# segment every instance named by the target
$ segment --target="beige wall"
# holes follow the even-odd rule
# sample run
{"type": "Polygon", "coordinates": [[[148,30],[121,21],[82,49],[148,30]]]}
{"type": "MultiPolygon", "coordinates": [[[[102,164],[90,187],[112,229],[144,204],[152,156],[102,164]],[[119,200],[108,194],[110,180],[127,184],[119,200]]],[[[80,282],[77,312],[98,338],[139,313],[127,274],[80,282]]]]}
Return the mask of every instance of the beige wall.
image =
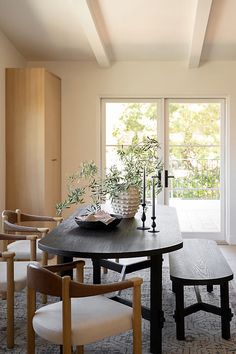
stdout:
{"type": "Polygon", "coordinates": [[[5,207],[5,67],[23,67],[27,64],[25,60],[15,48],[11,43],[4,35],[4,34],[0,32],[0,210],[3,210],[5,207]]]}
{"type": "MultiPolygon", "coordinates": [[[[62,181],[65,181],[65,175],[76,169],[81,161],[85,159],[93,159],[99,162],[99,150],[100,146],[99,133],[99,97],[156,97],[160,96],[175,97],[227,97],[229,104],[228,126],[229,132],[227,143],[229,147],[228,152],[229,162],[227,171],[229,182],[228,197],[229,214],[229,227],[227,231],[228,239],[236,243],[236,163],[236,62],[213,62],[209,64],[205,64],[196,69],[188,69],[186,63],[168,62],[121,62],[113,64],[111,68],[101,69],[93,62],[41,62],[39,63],[27,63],[32,66],[44,66],[61,77],[62,81],[62,181]]],[[[65,186],[63,182],[62,192],[65,196],[65,186]]]]}

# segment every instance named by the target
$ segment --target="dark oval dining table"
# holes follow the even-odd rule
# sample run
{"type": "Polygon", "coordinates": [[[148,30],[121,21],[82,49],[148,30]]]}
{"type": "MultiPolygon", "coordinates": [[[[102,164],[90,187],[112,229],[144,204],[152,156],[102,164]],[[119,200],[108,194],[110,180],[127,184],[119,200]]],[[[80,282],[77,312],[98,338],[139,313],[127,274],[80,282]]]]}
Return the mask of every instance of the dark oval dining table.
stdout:
{"type": "MultiPolygon", "coordinates": [[[[150,234],[149,230],[139,230],[136,228],[142,225],[141,218],[141,214],[137,213],[135,218],[127,219],[122,219],[120,223],[112,230],[107,230],[85,229],[78,226],[75,221],[75,216],[84,215],[85,208],[78,208],[75,213],[65,220],[57,227],[50,232],[44,238],[39,241],[39,248],[50,253],[60,256],[60,262],[69,262],[74,257],[88,258],[93,260],[94,280],[95,283],[100,282],[100,265],[99,260],[104,259],[141,257],[148,256],[150,260],[150,315],[148,319],[150,320],[150,352],[156,354],[162,353],[162,329],[164,321],[162,306],[162,255],[179,249],[183,247],[183,243],[177,216],[175,209],[167,206],[158,206],[156,209],[156,228],[159,232],[150,234]]],[[[151,219],[147,213],[147,218],[146,225],[151,225],[151,219]]]]}

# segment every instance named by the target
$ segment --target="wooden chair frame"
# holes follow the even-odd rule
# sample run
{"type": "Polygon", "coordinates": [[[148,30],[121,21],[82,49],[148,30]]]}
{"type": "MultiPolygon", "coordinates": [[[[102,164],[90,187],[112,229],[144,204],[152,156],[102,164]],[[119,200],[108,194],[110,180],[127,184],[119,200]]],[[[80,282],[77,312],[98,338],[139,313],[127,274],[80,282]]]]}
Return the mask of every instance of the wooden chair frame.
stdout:
{"type": "MultiPolygon", "coordinates": [[[[20,225],[20,223],[25,222],[37,221],[40,222],[55,222],[57,227],[62,221],[64,219],[61,217],[42,216],[22,213],[20,209],[16,209],[15,211],[7,210],[2,211],[2,233],[9,233],[7,232],[19,234],[24,233],[29,233],[31,234],[36,233],[40,239],[43,237],[49,232],[49,228],[45,227],[34,227],[30,226],[20,225]]],[[[48,262],[48,256],[47,252],[43,252],[42,265],[46,265],[48,262]]],[[[7,251],[7,242],[3,242],[3,251],[7,251]]],[[[26,261],[29,259],[25,259],[26,261]]]]}
{"type": "MultiPolygon", "coordinates": [[[[57,227],[61,223],[63,219],[62,217],[42,216],[30,214],[22,213],[20,209],[16,209],[15,211],[9,210],[4,210],[2,213],[2,233],[15,233],[16,235],[20,235],[23,233],[37,234],[39,238],[44,237],[49,231],[49,227],[40,227],[21,225],[21,223],[28,222],[55,222],[57,227]]],[[[42,253],[42,258],[41,262],[43,266],[48,264],[48,253],[44,251],[42,253]]],[[[7,246],[10,240],[3,240],[2,243],[2,251],[7,251],[7,246]]],[[[46,296],[42,296],[42,302],[44,303],[48,302],[46,296]]],[[[32,260],[30,257],[29,258],[18,260],[21,261],[25,261],[32,260]]],[[[34,260],[37,260],[37,246],[36,249],[34,260]]],[[[14,240],[20,240],[19,238],[14,240]]]]}
{"type": "MultiPolygon", "coordinates": [[[[0,252],[0,256],[2,261],[7,261],[7,292],[2,293],[4,299],[6,297],[7,305],[7,348],[14,348],[14,258],[15,254],[13,252],[9,252],[5,251],[6,252],[0,252]]],[[[22,235],[20,236],[0,233],[0,240],[7,240],[11,241],[18,240],[29,240],[31,247],[31,251],[30,260],[32,261],[36,259],[36,243],[37,235],[22,235]]]]}
{"type": "MultiPolygon", "coordinates": [[[[36,309],[36,292],[44,293],[62,298],[63,306],[63,354],[71,354],[72,343],[71,342],[71,297],[85,297],[99,295],[126,289],[133,288],[133,354],[142,354],[141,309],[141,285],[143,281],[141,278],[133,278],[117,283],[93,285],[73,281],[69,276],[61,277],[51,272],[64,272],[77,267],[77,279],[82,279],[81,271],[85,262],[79,260],[77,261],[65,264],[45,267],[48,269],[35,265],[28,266],[27,283],[27,309],[28,317],[27,321],[28,335],[27,354],[35,354],[35,333],[33,327],[32,322],[36,309]]],[[[76,346],[76,354],[83,354],[83,346],[76,346]]]]}

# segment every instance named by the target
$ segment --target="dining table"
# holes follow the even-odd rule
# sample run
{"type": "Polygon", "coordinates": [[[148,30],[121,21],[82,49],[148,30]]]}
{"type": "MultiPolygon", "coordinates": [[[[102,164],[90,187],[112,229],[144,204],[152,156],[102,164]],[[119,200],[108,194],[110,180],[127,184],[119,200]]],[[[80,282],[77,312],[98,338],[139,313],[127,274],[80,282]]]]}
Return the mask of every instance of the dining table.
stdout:
{"type": "MultiPolygon", "coordinates": [[[[86,211],[86,207],[80,207],[71,215],[39,241],[38,245],[41,250],[60,256],[60,262],[70,262],[75,257],[91,259],[93,263],[93,282],[98,284],[101,280],[100,273],[100,261],[104,259],[143,257],[148,257],[150,268],[150,309],[141,313],[145,313],[144,317],[150,321],[150,352],[154,354],[162,354],[162,330],[164,322],[164,314],[162,306],[162,271],[163,255],[177,250],[183,247],[183,242],[179,226],[177,214],[175,208],[162,205],[158,205],[156,209],[156,232],[152,232],[152,227],[148,230],[140,230],[142,211],[138,212],[133,218],[123,218],[118,225],[113,228],[83,228],[76,223],[75,217],[83,215],[86,211]]],[[[151,217],[147,210],[146,226],[151,226],[151,217]]]]}

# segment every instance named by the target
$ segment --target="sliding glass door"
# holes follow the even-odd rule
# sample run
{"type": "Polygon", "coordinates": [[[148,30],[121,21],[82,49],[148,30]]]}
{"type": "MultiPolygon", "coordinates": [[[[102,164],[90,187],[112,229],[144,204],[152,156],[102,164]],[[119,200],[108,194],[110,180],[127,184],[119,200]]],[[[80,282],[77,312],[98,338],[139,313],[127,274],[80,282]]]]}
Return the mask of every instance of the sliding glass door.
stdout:
{"type": "Polygon", "coordinates": [[[181,231],[188,237],[205,237],[223,241],[225,236],[224,209],[224,165],[224,121],[225,103],[223,99],[172,99],[164,98],[160,99],[102,99],[102,154],[101,159],[103,168],[117,163],[116,150],[119,145],[128,146],[134,137],[139,140],[146,136],[158,138],[161,146],[160,152],[164,167],[162,174],[162,191],[158,198],[158,202],[167,204],[176,208],[179,219],[181,231]]]}

